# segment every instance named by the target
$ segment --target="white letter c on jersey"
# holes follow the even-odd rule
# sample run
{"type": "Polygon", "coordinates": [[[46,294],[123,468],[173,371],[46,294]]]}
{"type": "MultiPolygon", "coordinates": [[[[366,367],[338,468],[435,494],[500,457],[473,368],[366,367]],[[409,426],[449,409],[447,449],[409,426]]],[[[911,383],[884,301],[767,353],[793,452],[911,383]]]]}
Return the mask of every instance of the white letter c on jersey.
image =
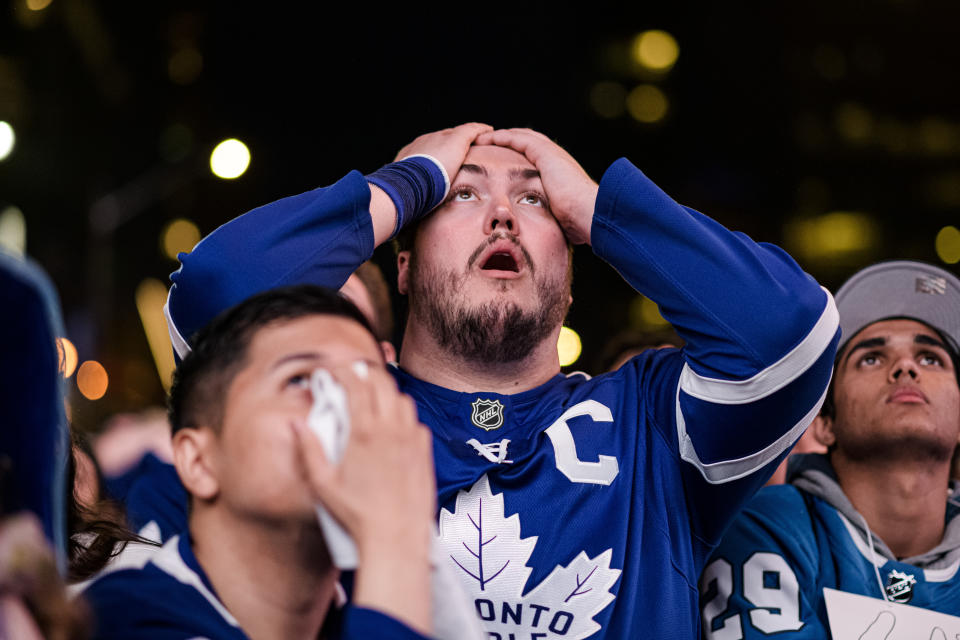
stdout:
{"type": "Polygon", "coordinates": [[[594,422],[613,422],[612,414],[609,408],[593,400],[586,400],[571,407],[560,416],[545,432],[551,440],[554,449],[557,469],[573,482],[610,485],[619,472],[618,460],[614,457],[605,455],[598,455],[598,462],[584,462],[578,458],[572,434],[566,421],[575,417],[589,415],[594,422]]]}

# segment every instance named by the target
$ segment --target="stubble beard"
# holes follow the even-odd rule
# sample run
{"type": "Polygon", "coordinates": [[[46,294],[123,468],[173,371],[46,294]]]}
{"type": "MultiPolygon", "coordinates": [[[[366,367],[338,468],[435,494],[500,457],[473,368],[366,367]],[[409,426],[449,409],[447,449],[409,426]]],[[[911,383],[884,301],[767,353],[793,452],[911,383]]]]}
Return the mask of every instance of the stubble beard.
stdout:
{"type": "Polygon", "coordinates": [[[868,433],[846,432],[841,427],[837,433],[838,447],[848,459],[862,463],[871,462],[937,464],[950,461],[957,443],[932,432],[927,433],[906,429],[898,433],[885,433],[878,429],[868,433]]]}
{"type": "MultiPolygon", "coordinates": [[[[558,278],[534,278],[538,305],[532,310],[524,310],[512,300],[495,300],[473,305],[463,292],[467,275],[422,266],[411,253],[410,264],[410,302],[411,314],[427,326],[439,346],[456,358],[484,365],[514,363],[524,360],[562,323],[569,305],[571,286],[569,271],[558,278]]],[[[513,282],[503,280],[499,286],[501,291],[507,291],[513,282]]]]}

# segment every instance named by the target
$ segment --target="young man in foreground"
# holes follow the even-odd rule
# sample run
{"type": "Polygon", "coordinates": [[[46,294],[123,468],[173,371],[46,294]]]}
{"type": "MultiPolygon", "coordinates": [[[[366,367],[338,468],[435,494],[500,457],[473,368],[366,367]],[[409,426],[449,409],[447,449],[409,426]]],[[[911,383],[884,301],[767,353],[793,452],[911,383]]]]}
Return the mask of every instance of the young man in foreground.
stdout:
{"type": "Polygon", "coordinates": [[[303,281],[338,287],[377,246],[402,229],[398,284],[410,307],[395,379],[416,401],[420,419],[432,429],[439,498],[440,543],[451,568],[460,577],[491,639],[694,638],[699,631],[696,582],[710,549],[740,506],[763,482],[816,413],[827,387],[837,335],[836,312],[831,298],[780,249],[756,243],[673,201],[624,158],[612,164],[598,186],[564,150],[537,132],[470,124],[422,136],[400,152],[399,160],[366,177],[353,171],[334,185],[272,203],[223,225],[183,258],[166,307],[173,343],[184,358],[188,337],[222,309],[256,291],[303,281]],[[640,355],[615,372],[595,378],[561,375],[556,343],[571,296],[571,243],[587,243],[660,308],[688,344],[683,350],[661,350],[640,355]]]}
{"type": "MultiPolygon", "coordinates": [[[[855,274],[835,295],[844,339],[836,364],[831,393],[812,429],[829,453],[796,455],[788,463],[787,484],[762,490],[738,518],[712,556],[701,580],[703,637],[709,639],[766,638],[769,634],[792,639],[830,638],[824,587],[960,616],[960,506],[948,496],[951,458],[960,438],[960,397],[957,344],[960,339],[960,280],[940,268],[913,262],[880,263],[855,274]]],[[[929,630],[913,629],[911,637],[932,637],[929,630]]],[[[876,625],[867,637],[885,638],[876,625]]]]}
{"type": "Polygon", "coordinates": [[[170,540],[143,568],[118,571],[98,579],[85,593],[96,614],[96,638],[233,638],[270,639],[361,638],[420,639],[431,633],[429,550],[435,501],[429,431],[418,423],[413,402],[398,392],[367,323],[358,310],[338,294],[311,286],[262,293],[219,317],[194,339],[192,353],[179,365],[171,391],[170,413],[176,469],[190,496],[189,528],[170,540]],[[317,367],[329,370],[347,394],[351,424],[350,438],[339,464],[328,463],[319,441],[306,425],[313,398],[307,382],[317,367]],[[338,572],[333,566],[318,524],[315,506],[318,500],[340,521],[357,545],[359,561],[351,604],[338,611],[338,572]],[[359,377],[351,368],[355,362],[366,363],[367,377],[359,377]]]}

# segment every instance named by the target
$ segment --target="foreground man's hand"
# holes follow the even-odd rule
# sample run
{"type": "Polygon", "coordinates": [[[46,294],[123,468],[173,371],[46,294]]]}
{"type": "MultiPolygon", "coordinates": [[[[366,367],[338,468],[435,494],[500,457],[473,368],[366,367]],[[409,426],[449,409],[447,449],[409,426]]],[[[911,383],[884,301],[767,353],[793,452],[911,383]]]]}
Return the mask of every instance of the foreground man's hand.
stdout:
{"type": "Polygon", "coordinates": [[[589,244],[594,209],[598,191],[598,186],[572,156],[546,136],[533,130],[520,128],[498,130],[479,134],[475,144],[491,144],[511,148],[523,154],[538,170],[552,213],[561,226],[568,239],[574,244],[589,244]]]}
{"type": "Polygon", "coordinates": [[[490,125],[479,123],[468,123],[455,127],[425,134],[418,137],[399,151],[394,161],[401,160],[412,155],[422,154],[429,155],[440,161],[447,173],[448,180],[452,181],[458,172],[470,147],[479,135],[494,131],[490,125]]]}
{"type": "Polygon", "coordinates": [[[319,440],[302,421],[294,424],[294,430],[300,442],[301,456],[307,479],[317,498],[351,535],[357,547],[359,560],[354,597],[354,604],[384,612],[418,630],[429,634],[431,626],[429,550],[432,536],[436,494],[432,457],[432,441],[430,431],[419,423],[412,398],[398,392],[395,382],[385,370],[372,368],[364,380],[348,367],[330,369],[331,373],[346,393],[351,423],[349,439],[342,458],[337,465],[329,463],[319,440]]]}

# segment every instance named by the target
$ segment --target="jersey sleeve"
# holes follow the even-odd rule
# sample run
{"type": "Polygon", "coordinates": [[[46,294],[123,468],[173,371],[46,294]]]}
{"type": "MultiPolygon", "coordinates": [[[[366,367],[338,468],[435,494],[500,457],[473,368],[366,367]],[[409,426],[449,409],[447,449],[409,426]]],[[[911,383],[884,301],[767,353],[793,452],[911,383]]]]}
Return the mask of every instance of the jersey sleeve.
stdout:
{"type": "Polygon", "coordinates": [[[180,254],[181,267],[171,275],[172,285],[165,310],[172,340],[178,355],[185,355],[187,342],[195,332],[210,322],[216,315],[253,295],[276,287],[310,283],[338,289],[359,265],[373,255],[374,235],[369,209],[370,193],[366,180],[359,172],[353,171],[333,185],[276,201],[248,212],[224,224],[207,236],[188,254],[180,254]]]}
{"type": "Polygon", "coordinates": [[[685,466],[686,498],[696,532],[709,544],[714,544],[736,510],[765,480],[816,415],[825,395],[839,338],[838,315],[832,298],[779,247],[754,241],[671,199],[628,161],[621,158],[608,169],[600,185],[591,235],[595,253],[612,265],[637,290],[652,299],[688,344],[682,349],[683,364],[674,380],[660,381],[652,395],[654,423],[674,445],[685,466]]]}
{"type": "Polygon", "coordinates": [[[819,554],[808,510],[800,493],[793,487],[779,486],[763,490],[733,523],[720,544],[710,557],[699,583],[702,638],[706,640],[757,640],[771,635],[788,640],[820,639],[829,637],[818,569],[819,554]]]}

